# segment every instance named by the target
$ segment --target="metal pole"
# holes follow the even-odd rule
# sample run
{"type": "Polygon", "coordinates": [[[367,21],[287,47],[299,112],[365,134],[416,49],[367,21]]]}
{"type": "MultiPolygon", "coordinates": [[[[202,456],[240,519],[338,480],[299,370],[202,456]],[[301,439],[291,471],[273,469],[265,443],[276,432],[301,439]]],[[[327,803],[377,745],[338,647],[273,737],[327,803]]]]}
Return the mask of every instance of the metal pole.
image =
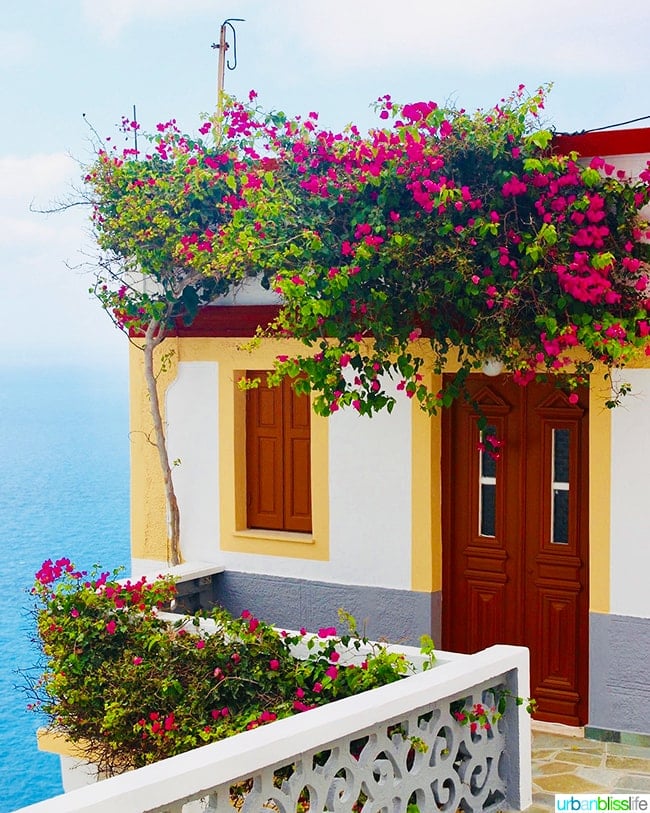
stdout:
{"type": "Polygon", "coordinates": [[[226,21],[220,26],[220,35],[218,47],[219,51],[218,60],[217,85],[217,115],[219,120],[221,119],[223,108],[224,80],[225,78],[226,51],[229,46],[226,40],[226,21]]]}

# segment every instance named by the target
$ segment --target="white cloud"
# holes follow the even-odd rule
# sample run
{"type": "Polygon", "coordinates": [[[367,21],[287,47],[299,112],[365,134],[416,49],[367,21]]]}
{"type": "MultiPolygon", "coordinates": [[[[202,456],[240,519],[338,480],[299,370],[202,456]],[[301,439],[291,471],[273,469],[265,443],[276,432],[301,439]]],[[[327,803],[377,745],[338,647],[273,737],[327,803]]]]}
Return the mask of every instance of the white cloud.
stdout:
{"type": "Polygon", "coordinates": [[[8,156],[0,156],[0,210],[9,207],[14,211],[16,206],[27,205],[32,201],[37,201],[40,208],[47,208],[53,196],[63,197],[70,188],[70,184],[79,179],[80,171],[77,163],[69,156],[63,153],[42,153],[26,157],[8,156]]]}
{"type": "MultiPolygon", "coordinates": [[[[114,40],[124,28],[137,21],[150,19],[161,20],[170,20],[208,11],[214,11],[214,0],[147,0],[81,0],[82,11],[86,19],[101,32],[101,36],[107,40],[114,40]]],[[[215,25],[219,26],[222,20],[217,20],[215,25]]]]}
{"type": "Polygon", "coordinates": [[[45,216],[42,211],[54,208],[61,202],[70,199],[72,192],[72,183],[79,178],[79,168],[75,161],[63,153],[33,155],[26,158],[10,156],[0,157],[0,243],[6,256],[7,250],[31,254],[43,250],[56,254],[78,248],[83,238],[83,214],[75,207],[69,211],[45,216]]]}
{"type": "Polygon", "coordinates": [[[328,70],[335,73],[362,66],[380,68],[419,64],[480,76],[483,71],[516,65],[520,69],[541,67],[559,72],[571,71],[582,74],[629,73],[630,69],[647,69],[647,1],[627,0],[625,4],[613,4],[607,0],[545,0],[544,4],[515,0],[466,0],[462,3],[444,3],[439,0],[402,0],[398,5],[392,0],[331,0],[326,3],[314,3],[303,0],[285,0],[279,14],[297,39],[328,70]]]}
{"type": "Polygon", "coordinates": [[[30,63],[34,56],[36,51],[36,44],[34,38],[26,32],[16,31],[0,30],[0,67],[5,68],[19,67],[30,63]]]}

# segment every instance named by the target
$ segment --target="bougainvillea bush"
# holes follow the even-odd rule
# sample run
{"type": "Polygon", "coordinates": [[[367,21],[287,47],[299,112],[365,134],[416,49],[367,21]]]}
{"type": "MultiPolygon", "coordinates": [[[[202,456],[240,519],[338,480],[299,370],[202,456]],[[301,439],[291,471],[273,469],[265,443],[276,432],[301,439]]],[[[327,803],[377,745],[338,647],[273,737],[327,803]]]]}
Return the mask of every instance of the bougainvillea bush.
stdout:
{"type": "Polygon", "coordinates": [[[340,134],[319,127],[317,113],[294,119],[253,106],[231,101],[219,126],[206,124],[195,139],[181,133],[174,121],[159,125],[150,154],[102,151],[86,179],[95,204],[94,220],[100,246],[110,258],[153,278],[157,285],[147,291],[122,279],[118,288],[105,276],[97,292],[121,325],[141,327],[166,310],[167,318],[194,314],[198,305],[253,274],[282,295],[284,305],[274,333],[300,339],[312,349],[301,358],[278,358],[278,373],[304,374],[301,385],[318,391],[316,409],[325,415],[347,404],[366,414],[394,403],[384,384],[388,372],[397,385],[431,412],[449,402],[470,370],[495,356],[522,386],[540,374],[566,373],[561,385],[574,388],[599,366],[621,366],[647,345],[650,247],[639,212],[650,200],[650,168],[633,181],[597,157],[587,165],[551,150],[552,135],[538,124],[547,89],[528,95],[523,87],[491,109],[474,113],[426,102],[398,105],[385,95],[377,104],[380,125],[365,135],[353,125],[340,134]],[[430,392],[422,373],[442,370],[451,354],[460,354],[461,372],[450,394],[430,392]]]}
{"type": "MultiPolygon", "coordinates": [[[[61,732],[106,773],[115,773],[141,766],[314,707],[398,680],[414,670],[403,656],[358,636],[353,621],[350,633],[338,637],[334,628],[321,629],[316,636],[279,631],[245,611],[239,619],[218,608],[205,617],[195,616],[173,623],[160,612],[174,600],[175,588],[171,578],[118,580],[115,572],[80,573],[67,558],[45,562],[37,574],[32,593],[36,603],[37,630],[44,659],[43,675],[33,688],[36,700],[30,707],[44,714],[52,728],[61,732]],[[307,653],[305,658],[294,655],[297,646],[307,653]]],[[[434,662],[433,648],[428,642],[426,667],[434,662]]]]}
{"type": "Polygon", "coordinates": [[[281,269],[274,284],[286,300],[278,325],[317,349],[311,357],[280,359],[280,371],[306,374],[319,395],[316,409],[325,415],[348,403],[364,414],[393,404],[393,395],[383,387],[388,376],[432,413],[461,393],[465,376],[495,356],[521,386],[544,375],[571,391],[598,368],[606,373],[648,348],[650,291],[650,232],[638,212],[650,199],[650,167],[635,182],[598,157],[583,165],[574,156],[557,155],[551,150],[552,134],[539,128],[538,119],[546,98],[543,89],[529,97],[522,88],[489,111],[472,114],[427,102],[399,106],[386,95],[377,105],[385,125],[362,137],[354,129],[342,137],[323,131],[303,130],[292,146],[302,184],[323,208],[331,210],[336,227],[321,231],[301,270],[281,269]],[[440,373],[457,353],[461,368],[448,392],[431,391],[426,373],[440,373]]]}
{"type": "MultiPolygon", "coordinates": [[[[599,158],[581,164],[576,155],[554,154],[551,133],[539,124],[547,88],[529,94],[523,86],[489,110],[472,112],[427,101],[400,105],[386,95],[377,102],[377,126],[366,134],[353,124],[340,133],[321,127],[315,111],[302,118],[261,110],[252,92],[248,103],[231,100],[219,120],[205,122],[194,137],[182,132],[174,120],[159,124],[153,135],[138,134],[145,150],[102,146],[84,177],[100,254],[96,294],[119,327],[144,339],[146,376],[167,492],[174,562],[180,557],[178,517],[155,382],[152,352],[181,318],[190,322],[200,308],[254,276],[281,297],[280,316],[264,335],[297,339],[307,347],[302,355],[278,355],[273,381],[290,374],[297,389],[315,391],[315,410],[326,416],[347,405],[366,415],[395,406],[395,388],[433,414],[464,392],[464,380],[487,359],[496,358],[521,386],[544,376],[571,392],[595,372],[611,379],[611,371],[647,351],[650,332],[650,240],[640,212],[650,201],[650,166],[634,180],[599,158]],[[449,368],[459,369],[442,392],[431,376],[449,368]]],[[[126,132],[137,133],[140,124],[125,120],[126,132]]],[[[625,385],[607,403],[615,406],[625,385]]]]}

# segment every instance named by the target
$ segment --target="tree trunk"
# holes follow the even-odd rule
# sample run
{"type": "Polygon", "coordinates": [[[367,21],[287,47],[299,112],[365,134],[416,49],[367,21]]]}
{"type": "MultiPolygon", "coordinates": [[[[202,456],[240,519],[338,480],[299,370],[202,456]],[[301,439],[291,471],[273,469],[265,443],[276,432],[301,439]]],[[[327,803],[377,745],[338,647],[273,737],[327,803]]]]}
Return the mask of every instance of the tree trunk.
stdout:
{"type": "Polygon", "coordinates": [[[167,552],[168,561],[172,566],[181,563],[180,540],[180,512],[173,484],[172,473],[169,460],[166,435],[162,415],[156,379],[154,372],[154,349],[164,340],[164,332],[162,322],[153,319],[148,325],[145,333],[144,352],[144,374],[150,401],[150,408],[153,421],[155,437],[155,444],[157,448],[164,482],[167,511],[168,529],[167,552]]]}

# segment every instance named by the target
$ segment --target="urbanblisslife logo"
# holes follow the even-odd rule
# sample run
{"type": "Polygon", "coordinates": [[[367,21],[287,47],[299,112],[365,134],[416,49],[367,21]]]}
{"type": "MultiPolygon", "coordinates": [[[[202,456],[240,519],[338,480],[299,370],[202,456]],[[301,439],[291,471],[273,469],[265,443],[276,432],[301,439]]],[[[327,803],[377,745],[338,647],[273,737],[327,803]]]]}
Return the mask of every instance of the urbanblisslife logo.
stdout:
{"type": "Polygon", "coordinates": [[[556,794],[555,799],[555,811],[562,811],[562,813],[580,813],[584,811],[602,811],[606,812],[611,811],[650,811],[650,794],[556,794]]]}

